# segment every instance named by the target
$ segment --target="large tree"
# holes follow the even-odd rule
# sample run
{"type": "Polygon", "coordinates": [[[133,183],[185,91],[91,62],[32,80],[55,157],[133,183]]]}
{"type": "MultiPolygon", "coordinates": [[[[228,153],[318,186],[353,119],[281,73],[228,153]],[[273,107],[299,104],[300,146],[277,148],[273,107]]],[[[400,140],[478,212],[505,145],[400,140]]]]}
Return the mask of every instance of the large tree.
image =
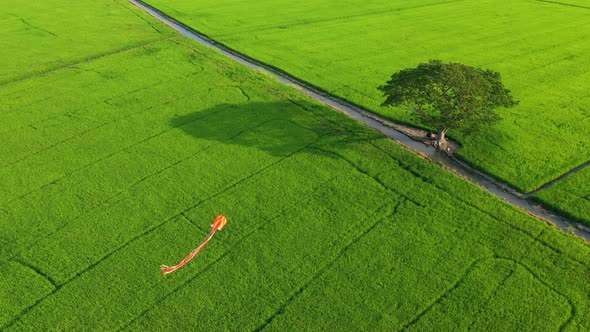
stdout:
{"type": "Polygon", "coordinates": [[[501,119],[495,110],[500,107],[512,107],[519,103],[512,98],[509,90],[504,88],[499,73],[491,70],[485,70],[458,63],[444,63],[439,60],[431,60],[427,63],[421,63],[415,68],[404,69],[392,75],[390,80],[384,85],[379,87],[386,98],[382,106],[400,106],[411,110],[420,123],[437,131],[437,145],[440,149],[447,150],[447,143],[445,136],[449,130],[456,130],[468,134],[476,131],[483,125],[491,124],[501,119]]]}

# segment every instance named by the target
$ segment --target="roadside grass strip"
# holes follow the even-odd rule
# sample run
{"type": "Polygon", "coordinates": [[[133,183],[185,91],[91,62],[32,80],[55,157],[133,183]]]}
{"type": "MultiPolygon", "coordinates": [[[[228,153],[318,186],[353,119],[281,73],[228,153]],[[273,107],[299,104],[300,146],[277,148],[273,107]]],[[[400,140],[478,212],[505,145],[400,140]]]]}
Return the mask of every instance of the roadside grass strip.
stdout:
{"type": "Polygon", "coordinates": [[[434,59],[492,69],[501,73],[506,86],[521,103],[517,108],[500,112],[504,120],[478,135],[466,137],[450,132],[464,146],[457,154],[472,165],[526,193],[538,188],[590,159],[590,144],[585,131],[590,127],[590,97],[587,92],[590,85],[590,21],[583,1],[480,1],[475,4],[469,1],[372,1],[352,6],[342,6],[341,1],[314,1],[260,0],[236,5],[236,1],[187,0],[146,0],[149,4],[217,41],[249,56],[273,66],[324,90],[399,122],[414,123],[407,111],[381,108],[383,98],[376,88],[386,82],[392,73],[434,59]]]}
{"type": "Polygon", "coordinates": [[[0,197],[0,289],[2,309],[0,327],[6,331],[62,329],[135,330],[237,330],[332,329],[420,329],[426,326],[439,328],[518,329],[531,326],[546,329],[580,330],[589,327],[590,246],[528,215],[342,115],[183,37],[179,37],[85,63],[82,70],[70,68],[2,86],[0,94],[9,96],[11,120],[2,124],[8,140],[12,133],[20,138],[2,146],[0,197]],[[222,213],[228,216],[228,225],[195,260],[173,275],[161,276],[159,265],[185,255],[209,228],[211,217],[222,213]],[[72,87],[59,92],[51,82],[60,82],[72,87]],[[35,118],[38,135],[29,127],[35,118]],[[76,98],[62,91],[76,91],[76,98]],[[52,114],[43,119],[44,110],[52,114]]]}

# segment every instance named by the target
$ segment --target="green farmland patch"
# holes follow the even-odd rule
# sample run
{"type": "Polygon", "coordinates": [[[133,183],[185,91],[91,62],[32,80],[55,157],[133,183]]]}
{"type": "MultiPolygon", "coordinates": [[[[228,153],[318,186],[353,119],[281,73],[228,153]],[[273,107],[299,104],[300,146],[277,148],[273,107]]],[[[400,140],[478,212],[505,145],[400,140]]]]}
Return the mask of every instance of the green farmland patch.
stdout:
{"type": "Polygon", "coordinates": [[[81,329],[84,325],[105,330],[124,328],[134,330],[187,329],[196,326],[204,330],[269,328],[277,331],[289,326],[313,329],[332,326],[388,329],[460,326],[518,328],[528,323],[551,329],[588,327],[589,247],[506,204],[345,117],[185,39],[176,38],[83,64],[81,70],[72,68],[2,87],[2,93],[12,96],[27,93],[28,98],[15,98],[2,113],[11,116],[1,129],[19,138],[3,147],[0,221],[2,262],[23,275],[23,283],[6,274],[1,285],[9,300],[1,324],[9,330],[81,329]],[[170,276],[160,276],[158,265],[175,263],[203,238],[213,217],[221,212],[229,216],[229,224],[192,263],[170,276]],[[59,87],[78,86],[76,98],[59,92],[59,87]],[[506,312],[513,312],[523,319],[506,319],[506,312]]]}
{"type": "Polygon", "coordinates": [[[37,75],[49,71],[58,69],[98,57],[125,50],[172,36],[173,32],[158,21],[149,19],[147,14],[136,10],[134,6],[125,0],[99,1],[86,0],[76,1],[48,0],[34,1],[8,0],[3,2],[0,11],[0,84],[37,75]]]}
{"type": "MultiPolygon", "coordinates": [[[[527,329],[576,331],[590,328],[590,246],[526,214],[347,117],[185,38],[171,37],[22,80],[11,80],[0,87],[0,331],[86,330],[178,331],[197,330],[389,330],[520,330],[527,329]],[[173,274],[162,276],[158,266],[175,264],[200,243],[217,213],[228,215],[228,224],[191,263],[173,274]]],[[[140,11],[132,7],[124,19],[135,20],[140,11]]],[[[144,30],[157,23],[147,16],[144,30]]],[[[95,2],[99,6],[113,3],[105,0],[95,2]]]]}
{"type": "Polygon", "coordinates": [[[527,0],[445,1],[376,0],[359,2],[263,0],[245,2],[198,0],[147,0],[150,4],[230,47],[279,68],[327,91],[368,108],[386,117],[403,122],[412,122],[409,114],[401,110],[390,110],[379,106],[384,99],[376,88],[386,82],[392,73],[434,59],[492,69],[501,73],[506,86],[521,103],[517,108],[501,111],[504,121],[477,136],[465,137],[455,136],[464,145],[458,154],[473,165],[514,186],[524,192],[529,192],[590,160],[590,146],[586,129],[590,127],[590,10],[586,1],[531,1],[527,0]]]}
{"type": "Polygon", "coordinates": [[[570,216],[583,222],[590,226],[590,167],[587,167],[577,173],[570,176],[545,190],[539,192],[534,197],[548,206],[566,215],[570,216]]]}

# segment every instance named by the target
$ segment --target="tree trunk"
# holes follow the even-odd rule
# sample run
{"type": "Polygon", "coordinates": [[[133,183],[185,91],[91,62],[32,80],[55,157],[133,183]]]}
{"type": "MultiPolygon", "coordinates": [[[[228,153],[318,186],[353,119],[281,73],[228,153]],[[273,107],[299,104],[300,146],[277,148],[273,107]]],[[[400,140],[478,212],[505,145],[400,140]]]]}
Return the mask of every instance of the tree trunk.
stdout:
{"type": "Polygon", "coordinates": [[[448,151],[448,143],[445,136],[448,130],[449,129],[441,129],[443,130],[439,130],[438,133],[436,142],[435,146],[440,150],[444,151],[448,151]]]}

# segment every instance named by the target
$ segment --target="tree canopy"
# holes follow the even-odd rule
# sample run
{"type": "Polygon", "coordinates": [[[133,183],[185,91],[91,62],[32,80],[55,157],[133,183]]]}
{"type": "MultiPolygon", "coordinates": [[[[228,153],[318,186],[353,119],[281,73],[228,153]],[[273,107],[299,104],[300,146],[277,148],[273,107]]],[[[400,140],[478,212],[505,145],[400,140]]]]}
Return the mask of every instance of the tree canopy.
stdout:
{"type": "Polygon", "coordinates": [[[444,63],[439,60],[431,60],[427,63],[421,63],[415,68],[404,69],[392,75],[390,80],[384,85],[379,87],[386,98],[382,106],[400,106],[410,109],[416,116],[418,121],[422,124],[438,131],[438,143],[446,145],[445,135],[448,130],[457,130],[467,134],[476,131],[483,125],[489,125],[501,119],[495,110],[500,107],[512,107],[519,103],[512,98],[509,90],[502,84],[500,74],[494,71],[477,68],[458,63],[444,63]]]}

